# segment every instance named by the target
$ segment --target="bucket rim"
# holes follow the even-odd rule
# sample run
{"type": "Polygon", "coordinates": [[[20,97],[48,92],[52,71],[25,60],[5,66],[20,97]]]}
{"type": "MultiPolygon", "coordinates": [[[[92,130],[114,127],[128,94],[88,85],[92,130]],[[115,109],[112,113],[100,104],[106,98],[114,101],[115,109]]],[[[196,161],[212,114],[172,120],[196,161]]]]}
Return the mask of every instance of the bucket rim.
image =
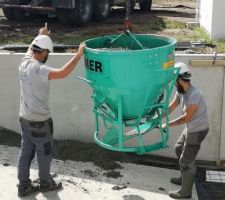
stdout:
{"type": "MultiPolygon", "coordinates": [[[[170,42],[169,44],[158,47],[142,49],[134,50],[130,50],[126,51],[122,50],[110,50],[110,51],[102,49],[92,48],[87,46],[85,47],[85,51],[92,52],[96,52],[109,54],[113,53],[114,54],[120,53],[118,54],[124,53],[128,54],[134,52],[140,52],[142,53],[146,51],[147,52],[155,51],[155,49],[158,49],[160,52],[160,49],[168,48],[176,45],[177,41],[175,38],[161,35],[153,34],[132,34],[135,36],[149,36],[154,37],[158,39],[166,40],[170,42]]],[[[99,37],[92,38],[84,41],[84,43],[91,42],[89,41],[97,40],[102,38],[115,37],[119,36],[121,34],[113,34],[111,35],[107,35],[99,37]]]]}

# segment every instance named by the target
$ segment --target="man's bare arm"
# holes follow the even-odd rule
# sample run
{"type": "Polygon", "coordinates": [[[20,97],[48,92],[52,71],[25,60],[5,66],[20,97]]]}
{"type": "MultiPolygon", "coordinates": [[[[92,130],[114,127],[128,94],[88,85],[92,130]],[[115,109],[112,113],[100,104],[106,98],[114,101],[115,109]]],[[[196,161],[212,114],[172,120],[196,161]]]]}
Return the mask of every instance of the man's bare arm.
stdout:
{"type": "Polygon", "coordinates": [[[83,44],[82,42],[79,47],[78,52],[73,57],[70,61],[69,61],[62,67],[58,69],[59,68],[52,68],[50,72],[49,71],[48,79],[50,80],[57,79],[61,79],[69,75],[73,70],[76,66],[81,57],[82,57],[85,46],[84,42],[83,44]]]}
{"type": "MultiPolygon", "coordinates": [[[[197,111],[198,107],[196,104],[192,104],[188,106],[185,113],[179,117],[169,122],[169,126],[175,126],[187,123],[188,122],[191,120],[195,112],[197,111]]],[[[163,128],[165,128],[165,124],[164,123],[163,128]]]]}

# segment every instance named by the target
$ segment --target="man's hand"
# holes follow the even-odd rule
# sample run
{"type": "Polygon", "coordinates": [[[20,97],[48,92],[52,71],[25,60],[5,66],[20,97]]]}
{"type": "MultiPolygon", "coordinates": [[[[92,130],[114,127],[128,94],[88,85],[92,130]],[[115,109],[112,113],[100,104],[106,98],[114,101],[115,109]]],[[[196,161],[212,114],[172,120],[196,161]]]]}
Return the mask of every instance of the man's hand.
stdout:
{"type": "MultiPolygon", "coordinates": [[[[166,132],[166,123],[162,124],[162,130],[165,134],[166,132]]],[[[155,128],[160,129],[160,126],[159,125],[155,128]]]]}
{"type": "Polygon", "coordinates": [[[165,130],[166,128],[166,123],[162,124],[162,129],[165,130]]]}
{"type": "Polygon", "coordinates": [[[81,43],[78,49],[78,50],[77,54],[81,57],[83,55],[85,47],[86,47],[85,43],[81,43]]]}
{"type": "Polygon", "coordinates": [[[48,35],[46,36],[50,35],[50,29],[49,31],[47,23],[45,23],[45,27],[40,28],[39,31],[39,35],[48,35]]]}

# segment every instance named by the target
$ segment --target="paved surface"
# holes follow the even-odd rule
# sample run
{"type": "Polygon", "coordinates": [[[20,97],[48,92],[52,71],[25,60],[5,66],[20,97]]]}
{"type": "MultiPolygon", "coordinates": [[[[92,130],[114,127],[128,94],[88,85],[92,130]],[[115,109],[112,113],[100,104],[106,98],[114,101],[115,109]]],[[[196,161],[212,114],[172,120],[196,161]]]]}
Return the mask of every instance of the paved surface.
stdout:
{"type": "MultiPolygon", "coordinates": [[[[177,190],[179,187],[169,183],[170,176],[178,176],[178,171],[160,168],[124,163],[120,163],[124,168],[116,171],[122,176],[117,178],[108,178],[104,175],[108,172],[90,163],[67,161],[53,160],[52,167],[52,173],[57,173],[57,178],[62,180],[63,184],[63,189],[59,191],[54,191],[46,193],[36,193],[22,199],[49,200],[124,200],[167,200],[172,199],[167,195],[169,190],[177,190]]],[[[0,200],[12,200],[21,199],[17,197],[17,170],[16,166],[19,149],[16,147],[0,146],[0,200]]],[[[37,178],[37,165],[36,160],[34,160],[31,168],[31,178],[37,178]]],[[[193,200],[197,200],[197,194],[194,186],[193,193],[193,200]]]]}

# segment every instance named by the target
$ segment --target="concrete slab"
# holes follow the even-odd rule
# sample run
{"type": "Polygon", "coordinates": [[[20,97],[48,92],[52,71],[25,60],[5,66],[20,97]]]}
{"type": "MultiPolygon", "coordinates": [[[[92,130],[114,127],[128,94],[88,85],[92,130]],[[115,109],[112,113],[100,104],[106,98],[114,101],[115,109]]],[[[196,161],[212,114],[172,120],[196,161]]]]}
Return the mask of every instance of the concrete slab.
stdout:
{"type": "MultiPolygon", "coordinates": [[[[95,166],[93,163],[88,163],[69,161],[53,160],[52,165],[52,173],[57,174],[57,178],[61,179],[63,183],[63,189],[59,191],[54,191],[46,193],[36,193],[22,199],[32,200],[30,199],[41,200],[95,200],[167,200],[172,199],[167,195],[169,190],[175,190],[180,187],[174,185],[169,182],[170,177],[174,176],[178,176],[178,171],[161,168],[152,167],[127,163],[120,163],[124,169],[116,170],[121,176],[117,178],[108,178],[106,175],[107,171],[95,166]]],[[[16,147],[0,146],[0,199],[9,200],[21,199],[17,197],[17,170],[16,166],[19,152],[19,148],[16,147]]],[[[35,159],[32,163],[31,172],[31,178],[37,178],[38,171],[37,168],[37,162],[35,159]]],[[[193,193],[193,200],[197,200],[198,198],[194,186],[193,193]]]]}

